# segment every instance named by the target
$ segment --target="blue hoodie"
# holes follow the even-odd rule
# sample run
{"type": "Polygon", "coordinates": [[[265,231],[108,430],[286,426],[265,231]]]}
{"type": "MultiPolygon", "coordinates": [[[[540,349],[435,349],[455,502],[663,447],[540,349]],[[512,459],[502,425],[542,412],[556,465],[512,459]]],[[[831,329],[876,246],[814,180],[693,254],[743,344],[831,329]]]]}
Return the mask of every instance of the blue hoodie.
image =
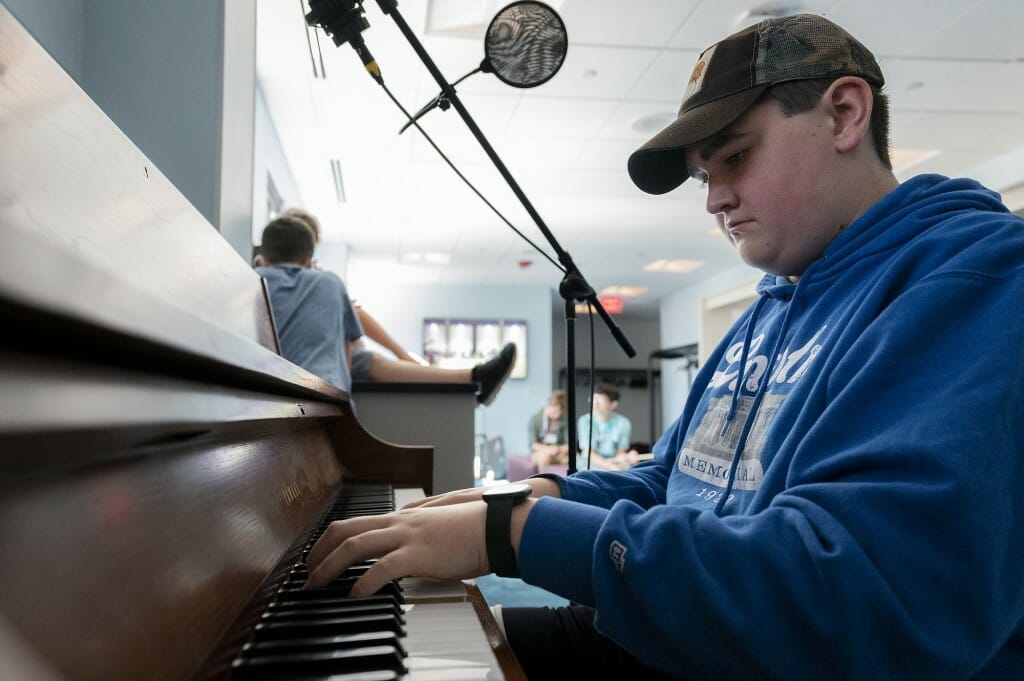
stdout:
{"type": "Polygon", "coordinates": [[[707,679],[1024,679],[1024,482],[1024,221],[1008,213],[996,194],[971,181],[926,175],[900,185],[835,238],[796,284],[768,275],[759,285],[759,296],[702,367],[681,416],[654,446],[654,460],[620,473],[585,472],[558,480],[563,498],[540,498],[530,513],[520,544],[519,565],[524,580],[597,609],[597,627],[645,662],[680,677],[707,679]]]}

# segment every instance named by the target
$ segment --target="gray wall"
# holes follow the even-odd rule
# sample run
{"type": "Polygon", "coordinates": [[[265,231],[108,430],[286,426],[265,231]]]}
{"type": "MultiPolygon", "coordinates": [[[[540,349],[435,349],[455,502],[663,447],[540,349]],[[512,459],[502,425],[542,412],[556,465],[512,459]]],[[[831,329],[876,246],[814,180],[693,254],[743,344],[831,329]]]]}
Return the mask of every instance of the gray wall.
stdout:
{"type": "MultiPolygon", "coordinates": [[[[251,240],[255,245],[260,242],[262,231],[268,219],[267,206],[267,194],[268,180],[272,180],[286,207],[301,207],[305,205],[300,194],[282,146],[275,124],[271,117],[262,89],[257,85],[255,99],[255,136],[251,240]]],[[[344,265],[336,269],[344,275],[344,265]]],[[[324,257],[318,254],[318,260],[324,257]]],[[[322,244],[321,249],[328,245],[322,244]]]]}
{"type": "Polygon", "coordinates": [[[256,5],[252,0],[224,0],[223,45],[221,49],[223,69],[221,81],[220,147],[216,165],[218,180],[216,203],[219,210],[215,224],[223,236],[248,263],[251,250],[251,241],[255,162],[255,112],[257,85],[256,78],[256,5]]]}
{"type": "Polygon", "coordinates": [[[180,0],[174,3],[157,0],[90,0],[85,11],[85,89],[93,99],[213,225],[218,221],[219,164],[223,22],[223,3],[206,0],[180,0]]]}
{"type": "Polygon", "coordinates": [[[83,29],[85,0],[0,0],[3,5],[12,13],[63,68],[70,75],[81,85],[84,71],[83,40],[83,29]]]}
{"type": "Polygon", "coordinates": [[[255,9],[248,0],[1,0],[127,136],[142,150],[211,224],[221,230],[236,251],[248,258],[252,218],[253,106],[255,91],[255,9]],[[231,76],[225,82],[225,68],[231,76]]]}
{"type": "MultiPolygon", "coordinates": [[[[594,318],[595,369],[632,369],[646,373],[648,356],[660,346],[660,321],[657,317],[613,316],[613,319],[636,351],[636,356],[632,358],[627,357],[599,316],[594,318]]],[[[648,388],[631,388],[620,385],[620,402],[618,411],[629,418],[632,424],[632,441],[653,442],[650,432],[648,388]]],[[[565,319],[560,302],[558,310],[552,321],[552,351],[554,359],[553,365],[552,386],[557,386],[560,371],[566,367],[565,319]]],[[[590,327],[589,316],[580,314],[576,320],[576,356],[577,374],[588,374],[590,358],[590,327]]],[[[580,388],[577,393],[576,399],[577,415],[587,412],[589,393],[580,388]]]]}

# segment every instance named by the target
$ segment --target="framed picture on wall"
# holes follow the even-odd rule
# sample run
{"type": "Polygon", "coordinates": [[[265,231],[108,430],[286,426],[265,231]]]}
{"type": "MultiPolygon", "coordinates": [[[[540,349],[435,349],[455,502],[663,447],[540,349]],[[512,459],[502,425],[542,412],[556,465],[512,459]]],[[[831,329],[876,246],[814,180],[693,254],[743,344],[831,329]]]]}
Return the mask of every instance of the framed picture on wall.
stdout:
{"type": "Polygon", "coordinates": [[[510,375],[510,379],[523,379],[527,377],[527,323],[523,320],[480,319],[475,320],[430,318],[423,321],[423,356],[430,365],[445,368],[469,368],[496,355],[505,343],[513,342],[517,349],[517,359],[510,375]]]}

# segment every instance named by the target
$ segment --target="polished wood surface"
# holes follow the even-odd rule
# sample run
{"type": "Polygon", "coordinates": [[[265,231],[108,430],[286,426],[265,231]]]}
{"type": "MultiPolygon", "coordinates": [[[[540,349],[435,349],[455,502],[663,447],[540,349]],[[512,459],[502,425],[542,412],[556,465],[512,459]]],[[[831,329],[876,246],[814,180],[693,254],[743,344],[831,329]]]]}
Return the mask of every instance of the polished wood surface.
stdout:
{"type": "MultiPolygon", "coordinates": [[[[181,307],[234,334],[265,343],[270,343],[258,275],[229,245],[147,157],[121,131],[0,2],[0,160],[0,224],[15,242],[39,239],[89,265],[90,269],[116,283],[103,294],[116,294],[118,288],[127,287],[181,307]]],[[[0,277],[34,267],[25,296],[38,289],[40,298],[88,311],[96,303],[91,282],[15,250],[0,250],[0,277]],[[53,291],[61,293],[55,300],[47,295],[53,291]]],[[[167,338],[196,339],[188,327],[169,328],[167,338]]],[[[130,325],[136,321],[129,317],[110,321],[130,325]]]]}
{"type": "Polygon", "coordinates": [[[479,621],[483,628],[484,634],[505,676],[505,681],[526,681],[526,677],[522,670],[519,662],[498,626],[482,594],[474,582],[466,582],[466,588],[470,602],[479,621]]]}
{"type": "MultiPolygon", "coordinates": [[[[156,378],[148,386],[144,375],[135,371],[136,385],[130,386],[127,373],[114,372],[113,394],[96,384],[53,397],[71,412],[79,395],[96,404],[117,404],[127,395],[145,395],[152,416],[117,423],[106,418],[65,431],[53,422],[71,423],[78,417],[6,424],[0,432],[0,532],[5,556],[0,563],[0,612],[47,664],[69,679],[179,679],[196,671],[293,541],[319,516],[340,485],[365,473],[367,478],[386,478],[414,487],[430,483],[430,448],[397,448],[371,439],[343,405],[304,403],[299,414],[292,400],[265,395],[259,400],[248,392],[156,378]],[[163,420],[159,407],[195,403],[196,394],[215,417],[204,422],[163,420]]],[[[75,375],[66,359],[48,367],[44,358],[17,357],[39,376],[75,375]]],[[[27,384],[3,382],[0,401],[13,402],[17,397],[6,390],[27,384]]],[[[97,368],[79,367],[79,375],[97,368]]]]}
{"type": "Polygon", "coordinates": [[[374,436],[391,443],[402,444],[430,442],[434,449],[433,489],[426,492],[434,494],[472,487],[474,483],[475,419],[477,383],[436,384],[432,383],[360,383],[353,384],[352,396],[360,422],[374,436]]]}

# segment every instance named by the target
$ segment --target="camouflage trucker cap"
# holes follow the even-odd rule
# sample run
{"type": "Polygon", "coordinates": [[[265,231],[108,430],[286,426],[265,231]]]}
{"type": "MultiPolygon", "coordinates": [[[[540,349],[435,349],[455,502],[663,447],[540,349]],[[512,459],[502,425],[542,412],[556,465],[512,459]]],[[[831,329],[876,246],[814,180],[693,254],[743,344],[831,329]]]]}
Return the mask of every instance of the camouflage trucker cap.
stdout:
{"type": "Polygon", "coordinates": [[[810,14],[798,14],[763,21],[736,33],[708,48],[702,53],[690,76],[677,119],[631,155],[628,162],[629,173],[634,183],[646,193],[663,194],[679,186],[688,178],[682,154],[685,148],[718,132],[736,120],[751,107],[770,86],[786,81],[856,75],[879,88],[884,84],[883,73],[871,52],[842,28],[821,16],[810,14]]]}

